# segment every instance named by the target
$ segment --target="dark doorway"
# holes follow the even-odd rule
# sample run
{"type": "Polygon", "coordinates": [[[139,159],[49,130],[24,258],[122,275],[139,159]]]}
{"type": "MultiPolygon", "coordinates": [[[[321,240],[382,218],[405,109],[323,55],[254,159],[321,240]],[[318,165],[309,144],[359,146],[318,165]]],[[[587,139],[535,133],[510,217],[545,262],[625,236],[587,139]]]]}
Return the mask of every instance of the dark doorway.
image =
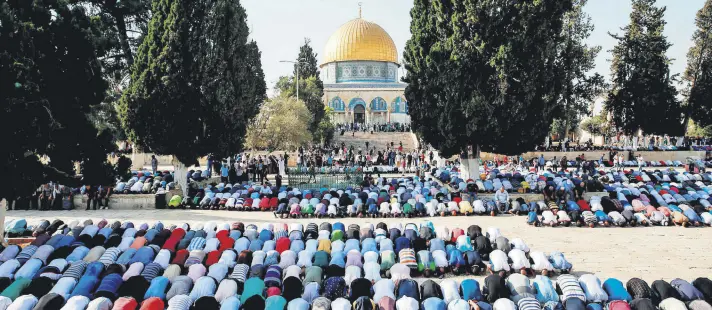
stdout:
{"type": "Polygon", "coordinates": [[[363,105],[356,105],[354,109],[354,123],[358,123],[362,124],[365,123],[365,109],[363,105]]]}

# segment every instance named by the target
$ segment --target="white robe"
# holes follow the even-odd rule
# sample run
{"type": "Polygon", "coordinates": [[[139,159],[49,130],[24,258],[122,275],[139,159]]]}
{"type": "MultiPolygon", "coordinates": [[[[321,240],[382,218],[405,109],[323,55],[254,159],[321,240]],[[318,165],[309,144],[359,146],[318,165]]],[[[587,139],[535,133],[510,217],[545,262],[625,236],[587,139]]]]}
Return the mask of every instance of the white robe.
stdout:
{"type": "Polygon", "coordinates": [[[286,175],[285,166],[285,161],[283,159],[279,159],[278,163],[279,173],[280,175],[284,176],[286,175]]]}

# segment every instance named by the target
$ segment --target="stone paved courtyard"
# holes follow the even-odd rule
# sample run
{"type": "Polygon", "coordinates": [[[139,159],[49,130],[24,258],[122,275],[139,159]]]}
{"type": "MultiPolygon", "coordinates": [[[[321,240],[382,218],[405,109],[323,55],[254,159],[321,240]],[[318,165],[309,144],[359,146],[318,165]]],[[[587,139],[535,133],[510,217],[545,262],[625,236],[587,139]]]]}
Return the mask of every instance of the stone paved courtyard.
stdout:
{"type": "MultiPolygon", "coordinates": [[[[483,216],[473,217],[451,217],[431,219],[436,226],[460,227],[464,229],[473,224],[479,225],[485,230],[491,226],[499,227],[504,235],[509,238],[522,238],[531,249],[547,252],[559,250],[573,263],[575,274],[594,273],[603,280],[609,277],[616,277],[624,282],[633,277],[639,277],[649,282],[658,279],[671,280],[678,277],[691,281],[700,276],[712,277],[712,228],[649,227],[643,228],[538,228],[527,225],[524,217],[506,216],[493,217],[483,216]]],[[[59,218],[65,221],[91,219],[95,221],[102,219],[153,223],[159,220],[167,224],[187,222],[192,224],[206,221],[254,223],[258,225],[265,222],[321,222],[325,220],[315,219],[281,220],[276,218],[270,212],[246,212],[183,210],[152,210],[148,210],[48,211],[8,211],[5,216],[10,219],[24,217],[31,224],[43,219],[51,220],[59,218]]],[[[359,219],[347,218],[338,220],[348,225],[352,223],[363,224],[369,222],[376,223],[383,220],[388,224],[398,222],[421,222],[423,218],[409,219],[359,219]]],[[[337,220],[326,220],[332,222],[337,220]]]]}

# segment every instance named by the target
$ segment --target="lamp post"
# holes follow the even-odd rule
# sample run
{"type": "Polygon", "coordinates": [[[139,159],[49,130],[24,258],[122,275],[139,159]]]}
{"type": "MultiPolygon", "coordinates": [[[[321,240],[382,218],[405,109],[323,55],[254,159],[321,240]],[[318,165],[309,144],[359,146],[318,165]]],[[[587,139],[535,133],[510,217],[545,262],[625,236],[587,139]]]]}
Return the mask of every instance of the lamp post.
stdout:
{"type": "MultiPolygon", "coordinates": [[[[299,99],[299,73],[300,67],[301,66],[297,65],[296,76],[296,95],[298,101],[299,99]]],[[[298,59],[295,61],[283,60],[279,62],[281,63],[285,63],[300,64],[305,63],[304,59],[298,59]]]]}

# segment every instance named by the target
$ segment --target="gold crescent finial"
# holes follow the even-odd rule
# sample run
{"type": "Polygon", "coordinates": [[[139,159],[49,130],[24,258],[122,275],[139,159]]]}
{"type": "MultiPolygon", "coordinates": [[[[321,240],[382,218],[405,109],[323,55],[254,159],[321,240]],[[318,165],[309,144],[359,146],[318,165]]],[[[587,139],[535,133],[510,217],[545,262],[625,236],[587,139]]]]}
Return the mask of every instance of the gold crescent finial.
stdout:
{"type": "Polygon", "coordinates": [[[358,4],[359,8],[359,18],[362,18],[362,6],[363,2],[359,2],[358,4]]]}

